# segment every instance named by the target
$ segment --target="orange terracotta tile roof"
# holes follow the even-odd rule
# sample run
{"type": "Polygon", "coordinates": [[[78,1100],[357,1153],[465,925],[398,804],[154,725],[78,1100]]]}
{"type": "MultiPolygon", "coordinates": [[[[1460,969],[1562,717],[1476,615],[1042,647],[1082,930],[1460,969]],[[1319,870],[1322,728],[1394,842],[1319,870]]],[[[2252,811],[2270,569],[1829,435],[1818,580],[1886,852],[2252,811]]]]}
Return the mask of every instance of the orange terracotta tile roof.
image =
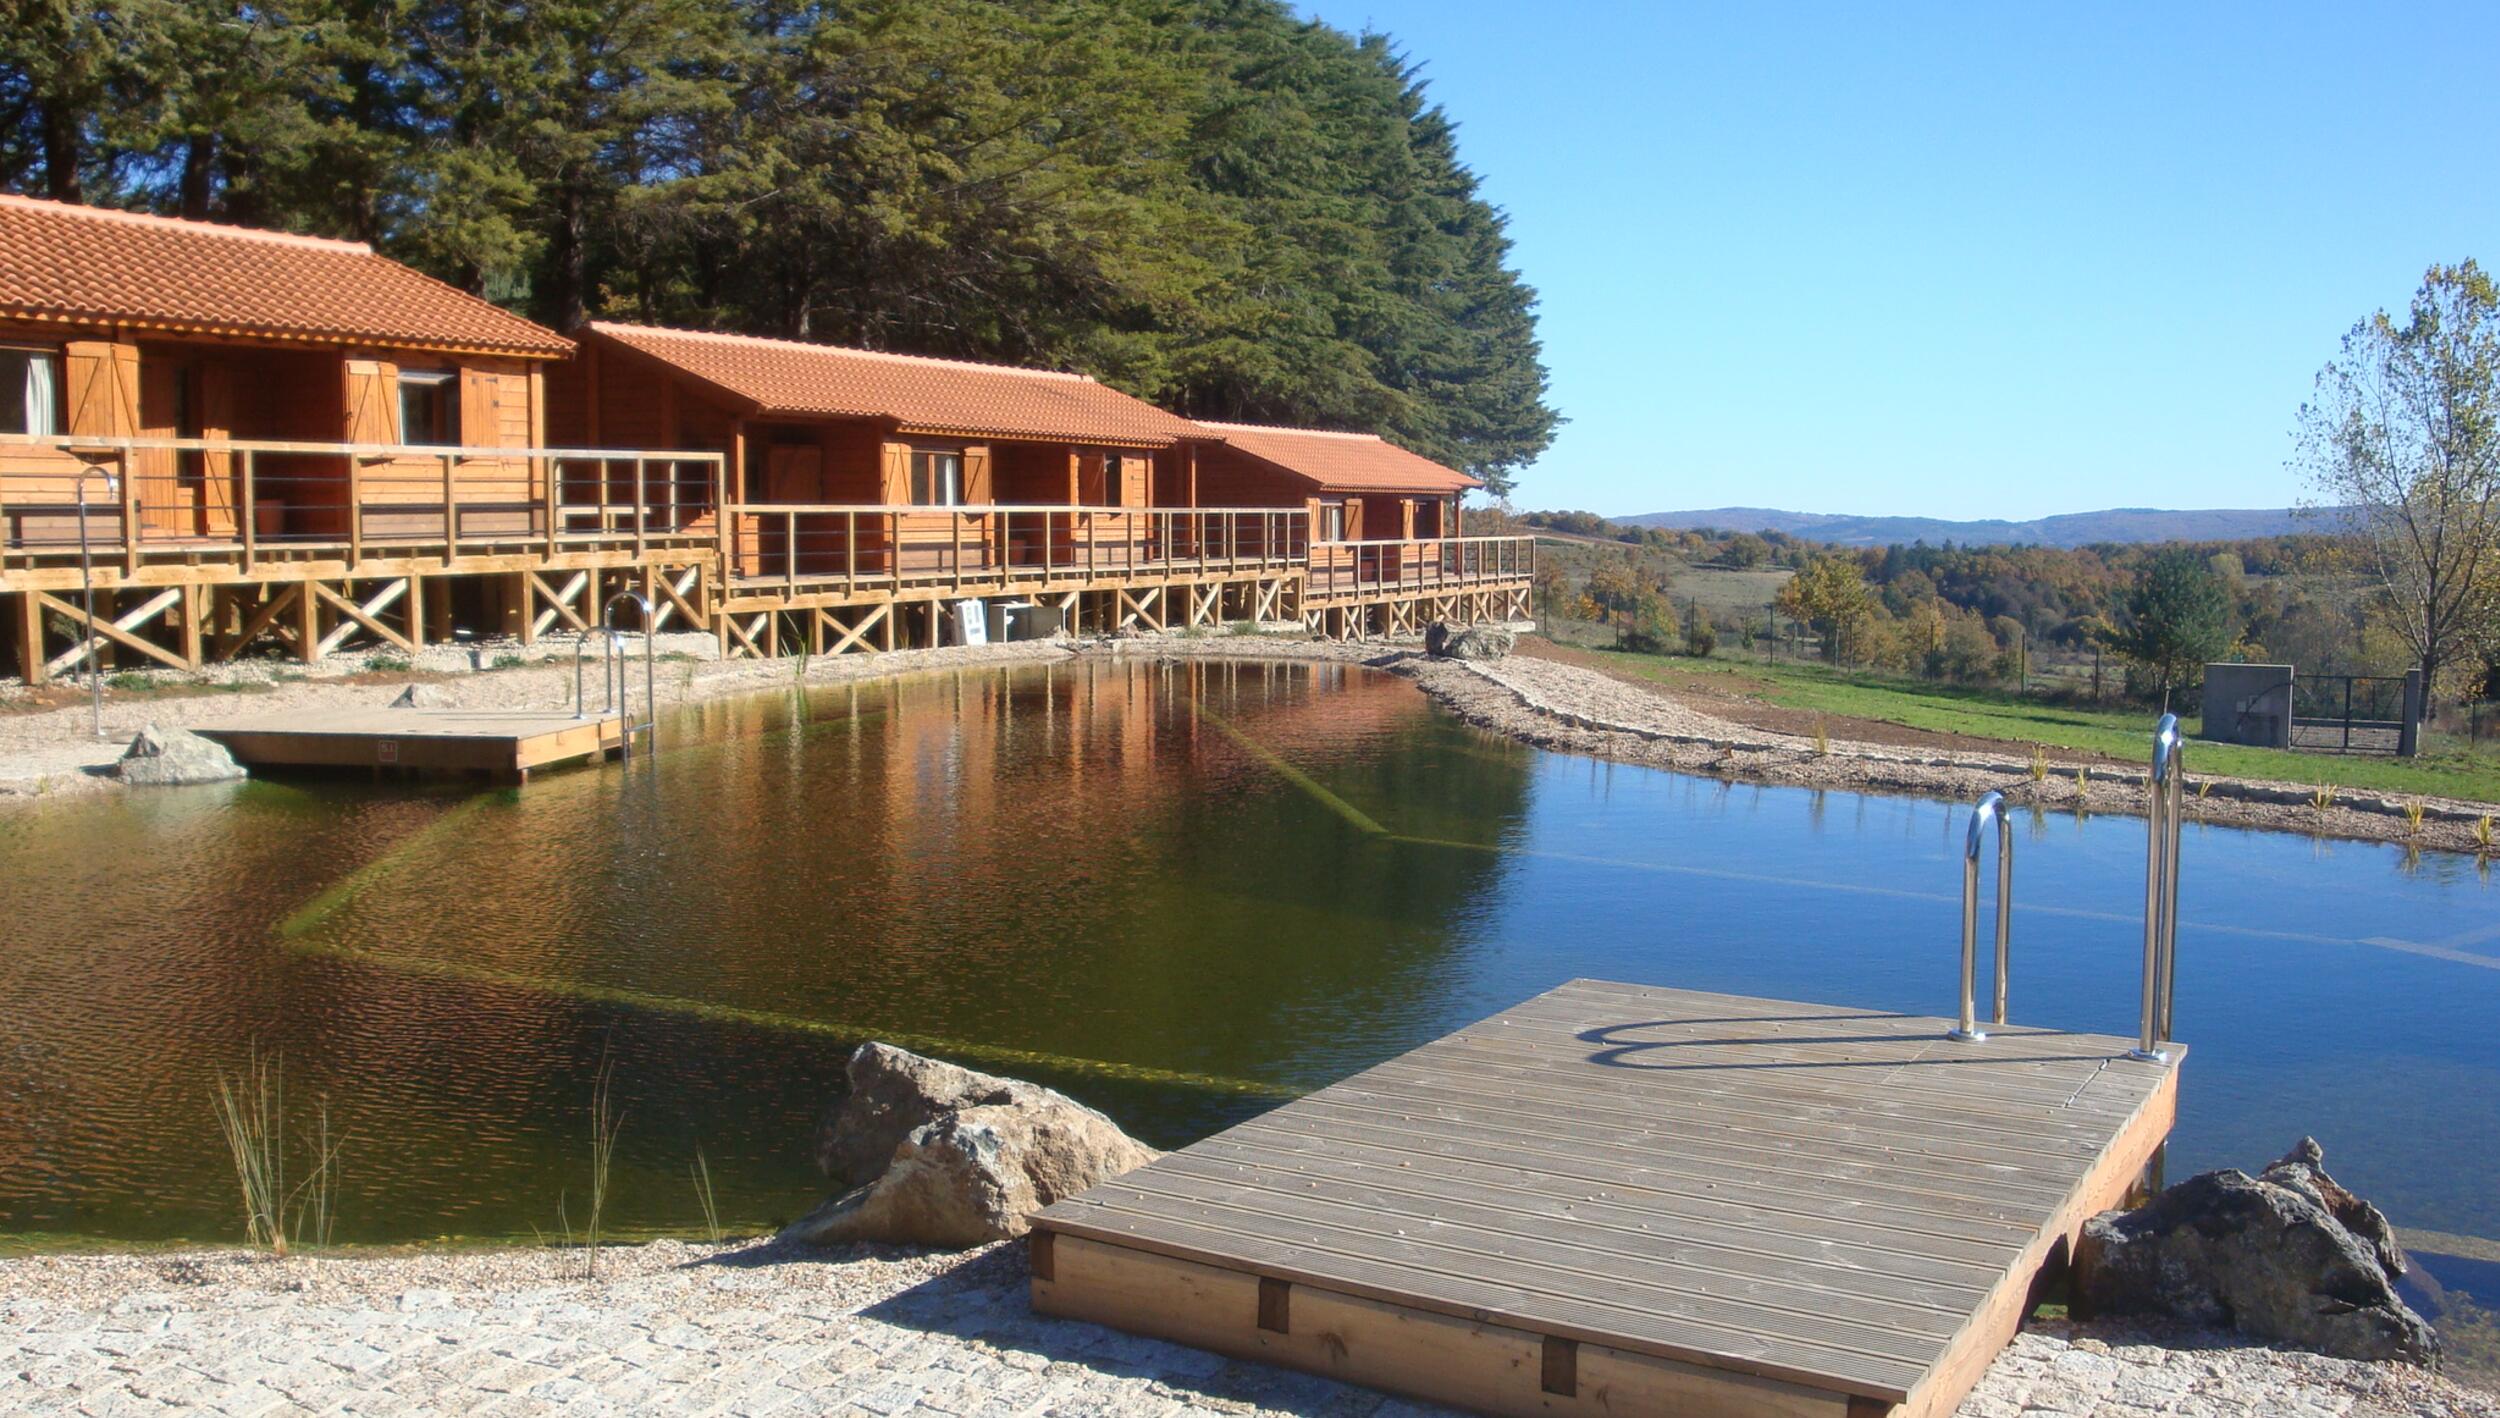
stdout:
{"type": "Polygon", "coordinates": [[[572,343],[547,329],[353,243],[0,195],[0,317],[49,322],[119,325],[141,330],[550,357],[568,354],[572,343]]]}
{"type": "Polygon", "coordinates": [[[1437,463],[1370,434],[1203,422],[1202,426],[1232,446],[1319,485],[1322,490],[1348,492],[1407,492],[1439,495],[1481,488],[1482,481],[1437,463]]]}
{"type": "Polygon", "coordinates": [[[1078,374],[837,347],[789,340],[593,321],[587,329],[728,394],[762,415],[888,419],[909,431],[1162,446],[1208,435],[1188,421],[1078,374]]]}

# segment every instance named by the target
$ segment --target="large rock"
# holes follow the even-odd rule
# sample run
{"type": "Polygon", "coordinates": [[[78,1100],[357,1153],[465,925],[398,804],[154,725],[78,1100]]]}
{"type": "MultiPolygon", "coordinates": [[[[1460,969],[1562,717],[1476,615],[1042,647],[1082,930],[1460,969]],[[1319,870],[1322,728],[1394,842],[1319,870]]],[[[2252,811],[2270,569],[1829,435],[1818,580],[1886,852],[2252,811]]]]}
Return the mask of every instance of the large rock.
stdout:
{"type": "Polygon", "coordinates": [[[2167,1189],[2135,1211],[2105,1213],[2086,1222],[2076,1253],[2077,1299],[2091,1313],[2163,1315],[2200,1326],[2230,1329],[2351,1359],[2437,1363],[2438,1335],[2397,1294],[2393,1283],[2406,1264],[2383,1215],[2327,1177],[2317,1143],[2307,1140],[2256,1178],[2234,1169],[2204,1173],[2167,1189]]]}
{"type": "Polygon", "coordinates": [[[136,785],[177,786],[231,781],[245,778],[245,771],[222,745],[185,730],[164,730],[150,723],[136,735],[114,770],[122,781],[136,785]]]}
{"type": "Polygon", "coordinates": [[[1514,649],[1516,635],[1506,627],[1487,625],[1459,628],[1444,622],[1435,622],[1425,627],[1424,642],[1426,653],[1436,657],[1466,660],[1494,661],[1504,658],[1514,649]]]}
{"type": "Polygon", "coordinates": [[[1154,1159],[1157,1154],[1129,1137],[1105,1116],[1045,1087],[976,1072],[871,1041],[855,1051],[848,1065],[849,1090],[820,1133],[818,1163],[843,1192],[784,1230],[784,1237],[816,1244],[868,1240],[946,1247],[967,1247],[1025,1234],[1040,1208],[1154,1159]]]}
{"type": "Polygon", "coordinates": [[[431,683],[420,682],[407,685],[390,703],[390,708],[435,708],[450,707],[451,697],[440,687],[431,683]]]}

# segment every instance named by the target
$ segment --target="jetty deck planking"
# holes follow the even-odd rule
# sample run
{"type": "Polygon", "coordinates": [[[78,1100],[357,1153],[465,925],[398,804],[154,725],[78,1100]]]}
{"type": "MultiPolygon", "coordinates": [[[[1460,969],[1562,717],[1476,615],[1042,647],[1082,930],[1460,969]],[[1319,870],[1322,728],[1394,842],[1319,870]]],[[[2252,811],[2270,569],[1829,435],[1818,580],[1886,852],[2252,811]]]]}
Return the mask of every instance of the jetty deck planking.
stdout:
{"type": "Polygon", "coordinates": [[[622,720],[613,713],[578,718],[568,712],[391,707],[299,710],[195,731],[225,746],[240,761],[251,767],[362,768],[430,773],[482,773],[501,781],[520,782],[536,769],[599,756],[620,747],[622,720]]]}
{"type": "Polygon", "coordinates": [[[2182,1049],[2163,1065],[2125,1059],[2127,1039],[2008,1027],[1978,1046],[1945,1040],[1945,1019],[1577,980],[1047,1209],[1034,1239],[1036,1308],[1498,1413],[1933,1414],[1950,1411],[2014,1330],[2034,1281],[2088,1216],[2122,1199],[2168,1133],[2182,1049]]]}

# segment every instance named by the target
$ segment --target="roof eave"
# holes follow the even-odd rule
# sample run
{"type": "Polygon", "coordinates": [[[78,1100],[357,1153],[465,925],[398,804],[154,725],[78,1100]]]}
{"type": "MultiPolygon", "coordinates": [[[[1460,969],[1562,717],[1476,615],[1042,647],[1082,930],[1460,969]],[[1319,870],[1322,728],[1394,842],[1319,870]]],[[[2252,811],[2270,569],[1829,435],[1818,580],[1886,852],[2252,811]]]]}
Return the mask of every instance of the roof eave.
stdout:
{"type": "Polygon", "coordinates": [[[320,331],[233,324],[168,320],[107,311],[79,311],[0,305],[0,317],[29,323],[73,327],[97,327],[206,338],[248,340],[300,346],[350,347],[367,345],[430,352],[557,360],[571,355],[575,343],[553,335],[554,344],[425,340],[374,331],[320,331]]]}

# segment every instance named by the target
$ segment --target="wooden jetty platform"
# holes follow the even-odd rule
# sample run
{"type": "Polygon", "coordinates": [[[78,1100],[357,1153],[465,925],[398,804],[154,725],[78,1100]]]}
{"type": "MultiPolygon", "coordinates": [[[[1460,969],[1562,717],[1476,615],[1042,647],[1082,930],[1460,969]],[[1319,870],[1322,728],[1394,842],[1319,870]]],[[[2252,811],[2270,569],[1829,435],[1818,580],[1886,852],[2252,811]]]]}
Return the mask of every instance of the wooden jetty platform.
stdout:
{"type": "Polygon", "coordinates": [[[478,773],[505,782],[524,782],[533,770],[603,755],[620,747],[623,723],[615,713],[578,718],[569,712],[389,707],[300,710],[194,730],[221,744],[248,767],[398,770],[415,773],[478,773]]]}
{"type": "Polygon", "coordinates": [[[1044,1210],[1031,1241],[1036,1309],[1495,1414],[1700,1414],[1923,1418],[1952,1412],[2017,1328],[2043,1269],[2062,1261],[2085,1219],[2122,1202],[2170,1131],[2183,1047],[2161,1064],[2127,1058],[2133,1040],[2003,1026],[1979,1044],[1948,1041],[1944,1019],[1579,979],[1044,1210]]]}

